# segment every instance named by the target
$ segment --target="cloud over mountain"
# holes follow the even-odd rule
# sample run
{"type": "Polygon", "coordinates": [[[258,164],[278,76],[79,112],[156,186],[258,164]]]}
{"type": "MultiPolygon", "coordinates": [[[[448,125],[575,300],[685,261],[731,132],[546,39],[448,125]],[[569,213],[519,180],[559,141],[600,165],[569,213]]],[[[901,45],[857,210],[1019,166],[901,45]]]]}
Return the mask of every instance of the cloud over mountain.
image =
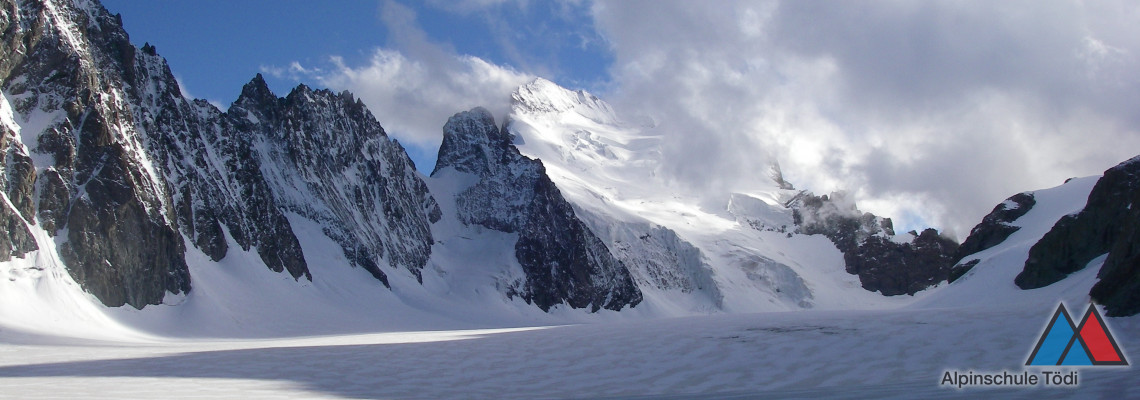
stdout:
{"type": "Polygon", "coordinates": [[[755,175],[758,154],[767,153],[779,159],[788,178],[797,185],[819,191],[846,189],[854,191],[861,204],[879,213],[899,217],[903,225],[926,223],[963,233],[996,201],[1018,191],[1056,185],[1067,177],[1099,173],[1140,149],[1137,109],[1140,104],[1140,68],[1136,55],[1140,48],[1136,27],[1137,7],[1126,2],[1087,4],[1070,1],[983,3],[848,2],[843,3],[795,2],[721,2],[711,8],[680,2],[595,2],[594,21],[609,41],[616,60],[611,70],[615,90],[610,96],[618,106],[650,115],[670,131],[672,172],[678,179],[700,187],[710,183],[746,185],[755,175]]]}

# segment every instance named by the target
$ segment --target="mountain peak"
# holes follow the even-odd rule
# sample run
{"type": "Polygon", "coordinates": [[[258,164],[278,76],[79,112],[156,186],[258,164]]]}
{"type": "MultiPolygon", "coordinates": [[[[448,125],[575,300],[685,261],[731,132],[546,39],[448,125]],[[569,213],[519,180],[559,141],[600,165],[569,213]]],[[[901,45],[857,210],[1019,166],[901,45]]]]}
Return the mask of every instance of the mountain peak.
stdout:
{"type": "Polygon", "coordinates": [[[243,86],[241,94],[234,104],[239,105],[249,104],[264,105],[268,103],[277,101],[277,97],[269,88],[262,75],[259,72],[251,81],[243,86]]]}
{"type": "Polygon", "coordinates": [[[432,173],[433,177],[440,170],[447,167],[452,167],[459,171],[485,175],[491,167],[490,160],[495,159],[495,154],[506,150],[510,145],[510,136],[498,128],[490,111],[481,107],[477,107],[471,110],[458,113],[449,118],[443,129],[444,137],[437,158],[437,164],[432,173]]]}
{"type": "Polygon", "coordinates": [[[516,113],[535,114],[560,113],[570,111],[575,111],[584,116],[600,123],[616,123],[615,113],[609,105],[597,97],[584,90],[570,90],[544,78],[536,78],[535,80],[518,88],[512,95],[512,111],[516,113]]]}
{"type": "Polygon", "coordinates": [[[576,98],[570,91],[557,85],[550,81],[542,78],[537,78],[532,82],[519,87],[512,95],[512,106],[517,110],[526,112],[539,113],[547,112],[556,113],[568,110],[574,107],[576,98]]]}

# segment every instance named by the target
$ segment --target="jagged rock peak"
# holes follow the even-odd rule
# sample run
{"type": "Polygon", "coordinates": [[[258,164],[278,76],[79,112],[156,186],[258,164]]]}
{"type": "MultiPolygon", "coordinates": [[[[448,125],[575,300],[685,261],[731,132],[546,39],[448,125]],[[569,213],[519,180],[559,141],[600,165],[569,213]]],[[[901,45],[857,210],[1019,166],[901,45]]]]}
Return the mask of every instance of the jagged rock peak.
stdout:
{"type": "Polygon", "coordinates": [[[468,111],[460,112],[449,118],[443,129],[444,137],[437,158],[437,163],[432,173],[433,176],[443,168],[451,167],[459,171],[485,176],[501,164],[502,153],[514,149],[510,144],[510,136],[503,130],[496,126],[493,115],[484,108],[478,107],[468,111]]]}
{"type": "Polygon", "coordinates": [[[383,128],[363,103],[347,92],[335,93],[326,89],[315,90],[305,85],[297,85],[285,98],[277,98],[265,85],[259,74],[246,87],[241,98],[228,111],[243,136],[261,141],[262,145],[254,146],[262,164],[305,179],[268,179],[270,185],[285,209],[327,225],[326,233],[342,246],[349,260],[386,284],[388,275],[379,268],[381,259],[393,267],[405,268],[418,277],[430,254],[431,237],[429,224],[439,219],[438,205],[415,170],[412,162],[398,143],[388,138],[383,128]]]}
{"type": "Polygon", "coordinates": [[[238,98],[234,103],[249,106],[264,107],[272,104],[278,101],[278,97],[271,91],[262,75],[259,72],[251,81],[244,85],[241,93],[238,98]]]}
{"type": "Polygon", "coordinates": [[[795,187],[789,182],[785,180],[782,170],[778,161],[773,160],[770,166],[769,176],[776,184],[780,189],[787,190],[795,190],[795,187]]]}
{"type": "Polygon", "coordinates": [[[463,133],[475,133],[475,135],[466,135],[478,140],[484,140],[488,144],[492,144],[496,146],[509,144],[507,136],[501,133],[496,124],[493,115],[486,109],[482,107],[477,107],[471,110],[458,113],[451,117],[445,126],[445,135],[449,134],[456,135],[463,133]]]}

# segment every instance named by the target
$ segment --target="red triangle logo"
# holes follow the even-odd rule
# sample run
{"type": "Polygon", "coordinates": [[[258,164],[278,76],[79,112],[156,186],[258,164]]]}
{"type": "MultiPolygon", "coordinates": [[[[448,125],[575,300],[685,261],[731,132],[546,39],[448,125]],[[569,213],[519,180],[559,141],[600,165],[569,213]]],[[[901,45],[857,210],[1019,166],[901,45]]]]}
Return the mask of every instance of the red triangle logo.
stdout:
{"type": "Polygon", "coordinates": [[[1129,365],[1115,340],[1109,331],[1095,305],[1090,305],[1077,331],[1081,340],[1086,346],[1087,350],[1094,365],[1129,365]]]}

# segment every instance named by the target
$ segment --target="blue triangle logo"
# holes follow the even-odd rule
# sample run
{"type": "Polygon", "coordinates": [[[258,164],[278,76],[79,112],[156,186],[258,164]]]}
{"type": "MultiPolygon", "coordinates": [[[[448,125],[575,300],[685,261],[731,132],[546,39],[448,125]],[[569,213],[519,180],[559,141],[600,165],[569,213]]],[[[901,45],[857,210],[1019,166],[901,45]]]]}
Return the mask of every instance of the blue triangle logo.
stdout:
{"type": "MultiPolygon", "coordinates": [[[[1047,365],[1054,366],[1059,365],[1064,361],[1072,346],[1076,333],[1072,319],[1065,307],[1061,304],[1054,314],[1046,330],[1042,335],[1026,364],[1042,366],[1047,365]]],[[[1080,365],[1091,365],[1091,363],[1080,365]]],[[[1074,362],[1078,361],[1075,357],[1074,362]]]]}

